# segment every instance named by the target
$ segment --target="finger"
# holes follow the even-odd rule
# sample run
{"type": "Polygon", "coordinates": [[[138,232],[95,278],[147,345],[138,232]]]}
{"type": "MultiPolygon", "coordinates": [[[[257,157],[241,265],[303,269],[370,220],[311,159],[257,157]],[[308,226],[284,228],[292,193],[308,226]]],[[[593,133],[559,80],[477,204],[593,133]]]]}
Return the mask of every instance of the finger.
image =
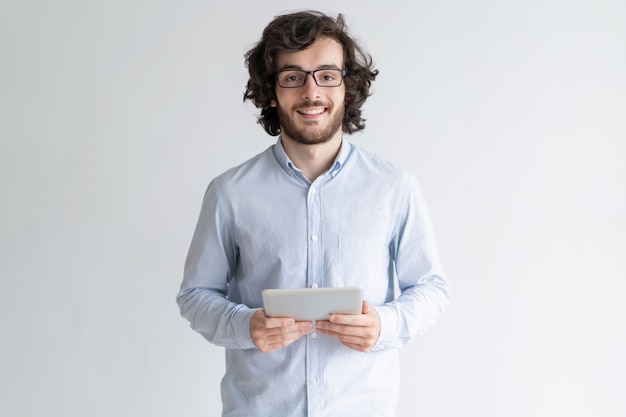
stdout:
{"type": "Polygon", "coordinates": [[[357,326],[360,321],[362,314],[333,314],[329,317],[328,322],[339,325],[348,325],[357,326]]]}
{"type": "MultiPolygon", "coordinates": [[[[372,325],[372,319],[369,315],[365,314],[334,314],[329,317],[328,322],[332,324],[339,325],[349,326],[366,327],[372,325]]],[[[372,311],[373,310],[369,310],[368,313],[372,311]]]]}
{"type": "Polygon", "coordinates": [[[266,318],[264,324],[266,328],[283,328],[292,326],[295,324],[295,320],[291,318],[266,318]]]}
{"type": "Polygon", "coordinates": [[[355,334],[359,331],[360,327],[355,326],[329,322],[322,322],[324,323],[317,322],[316,329],[323,333],[333,335],[340,335],[347,334],[345,335],[355,334]]]}
{"type": "Polygon", "coordinates": [[[299,338],[308,332],[304,327],[299,327],[291,331],[284,332],[272,334],[266,334],[263,338],[266,344],[271,345],[285,345],[291,343],[299,338]]]}
{"type": "Polygon", "coordinates": [[[271,328],[267,328],[260,326],[253,326],[251,329],[251,334],[253,341],[259,350],[263,352],[270,352],[286,346],[292,343],[304,335],[309,333],[312,331],[313,327],[311,322],[294,322],[294,324],[290,326],[271,328]]]}
{"type": "Polygon", "coordinates": [[[296,322],[291,319],[282,320],[268,319],[267,320],[261,319],[262,320],[251,322],[251,333],[258,338],[270,336],[278,336],[293,333],[305,333],[312,330],[312,323],[308,322],[296,322]]]}
{"type": "Polygon", "coordinates": [[[266,316],[264,311],[265,310],[261,309],[256,311],[253,315],[251,319],[251,324],[265,328],[277,328],[290,326],[295,324],[295,320],[293,318],[285,317],[279,317],[275,318],[266,316]]]}
{"type": "Polygon", "coordinates": [[[321,326],[318,324],[317,328],[318,332],[343,340],[347,340],[344,338],[355,338],[369,340],[377,338],[378,334],[377,329],[370,326],[362,326],[340,325],[329,323],[321,326]]]}
{"type": "Polygon", "coordinates": [[[267,336],[263,338],[256,341],[255,343],[258,349],[263,352],[271,352],[285,347],[291,344],[309,332],[305,331],[299,332],[293,332],[279,335],[267,336]]]}
{"type": "Polygon", "coordinates": [[[282,348],[287,346],[299,338],[297,337],[288,337],[285,335],[280,336],[276,336],[264,338],[255,341],[257,348],[262,352],[266,353],[274,351],[282,348]]]}
{"type": "Polygon", "coordinates": [[[259,313],[257,317],[263,321],[263,326],[267,328],[275,328],[291,326],[295,324],[295,320],[293,318],[285,317],[270,317],[266,316],[264,310],[260,310],[255,314],[259,313]]]}
{"type": "Polygon", "coordinates": [[[333,333],[328,335],[338,340],[344,345],[352,349],[359,351],[369,351],[374,344],[375,340],[371,338],[365,338],[358,335],[349,335],[338,333],[333,333]]]}

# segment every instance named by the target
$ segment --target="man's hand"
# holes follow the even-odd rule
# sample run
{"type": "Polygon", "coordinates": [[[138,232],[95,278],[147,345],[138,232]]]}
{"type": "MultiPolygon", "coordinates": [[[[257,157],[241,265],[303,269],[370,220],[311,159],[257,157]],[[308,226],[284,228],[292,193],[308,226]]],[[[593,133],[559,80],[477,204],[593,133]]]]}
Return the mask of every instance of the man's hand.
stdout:
{"type": "Polygon", "coordinates": [[[377,312],[368,305],[367,301],[363,301],[362,315],[346,315],[334,314],[330,316],[328,321],[316,321],[316,329],[318,332],[338,339],[341,343],[350,348],[362,352],[367,352],[377,343],[380,333],[380,319],[377,312]]]}
{"type": "Polygon", "coordinates": [[[264,310],[257,310],[251,318],[250,325],[250,331],[252,339],[259,350],[267,353],[287,346],[298,339],[302,336],[311,332],[313,327],[311,322],[296,322],[291,318],[271,318],[266,316],[264,310]]]}

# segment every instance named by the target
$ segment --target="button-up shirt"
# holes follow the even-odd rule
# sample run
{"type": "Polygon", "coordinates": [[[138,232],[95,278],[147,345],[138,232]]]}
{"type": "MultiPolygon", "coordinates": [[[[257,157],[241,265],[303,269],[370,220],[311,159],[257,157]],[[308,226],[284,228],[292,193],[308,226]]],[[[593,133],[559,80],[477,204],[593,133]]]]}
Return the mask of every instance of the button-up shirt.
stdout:
{"type": "Polygon", "coordinates": [[[398,397],[398,349],[425,331],[443,311],[448,302],[449,290],[442,271],[426,206],[414,176],[343,139],[340,152],[329,170],[311,183],[286,155],[279,138],[277,143],[255,157],[215,178],[208,187],[185,265],[184,278],[177,299],[182,314],[196,331],[212,343],[226,348],[226,371],[221,384],[224,416],[343,416],[394,416],[398,397]],[[282,349],[269,353],[259,351],[250,337],[250,318],[263,305],[261,292],[264,288],[362,287],[364,299],[379,313],[381,324],[379,340],[369,353],[349,349],[333,338],[313,332],[282,349]]]}

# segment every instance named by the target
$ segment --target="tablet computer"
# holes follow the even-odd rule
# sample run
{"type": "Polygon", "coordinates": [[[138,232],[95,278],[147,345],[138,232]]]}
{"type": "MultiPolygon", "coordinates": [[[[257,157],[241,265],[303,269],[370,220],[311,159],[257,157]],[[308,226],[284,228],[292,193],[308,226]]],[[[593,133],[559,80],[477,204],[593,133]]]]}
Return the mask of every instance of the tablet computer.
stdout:
{"type": "Polygon", "coordinates": [[[290,317],[298,321],[306,321],[327,320],[330,314],[362,314],[362,289],[358,287],[340,287],[338,288],[312,288],[290,289],[267,289],[262,291],[265,314],[269,317],[290,317]]]}

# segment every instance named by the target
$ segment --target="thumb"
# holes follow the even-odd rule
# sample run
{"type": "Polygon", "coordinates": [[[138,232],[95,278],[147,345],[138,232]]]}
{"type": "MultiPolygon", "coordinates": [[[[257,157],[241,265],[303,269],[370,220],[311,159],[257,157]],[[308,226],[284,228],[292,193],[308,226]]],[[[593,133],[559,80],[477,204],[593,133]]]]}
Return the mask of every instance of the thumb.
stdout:
{"type": "Polygon", "coordinates": [[[363,300],[362,309],[362,314],[365,314],[372,310],[372,308],[366,300],[363,300]]]}

